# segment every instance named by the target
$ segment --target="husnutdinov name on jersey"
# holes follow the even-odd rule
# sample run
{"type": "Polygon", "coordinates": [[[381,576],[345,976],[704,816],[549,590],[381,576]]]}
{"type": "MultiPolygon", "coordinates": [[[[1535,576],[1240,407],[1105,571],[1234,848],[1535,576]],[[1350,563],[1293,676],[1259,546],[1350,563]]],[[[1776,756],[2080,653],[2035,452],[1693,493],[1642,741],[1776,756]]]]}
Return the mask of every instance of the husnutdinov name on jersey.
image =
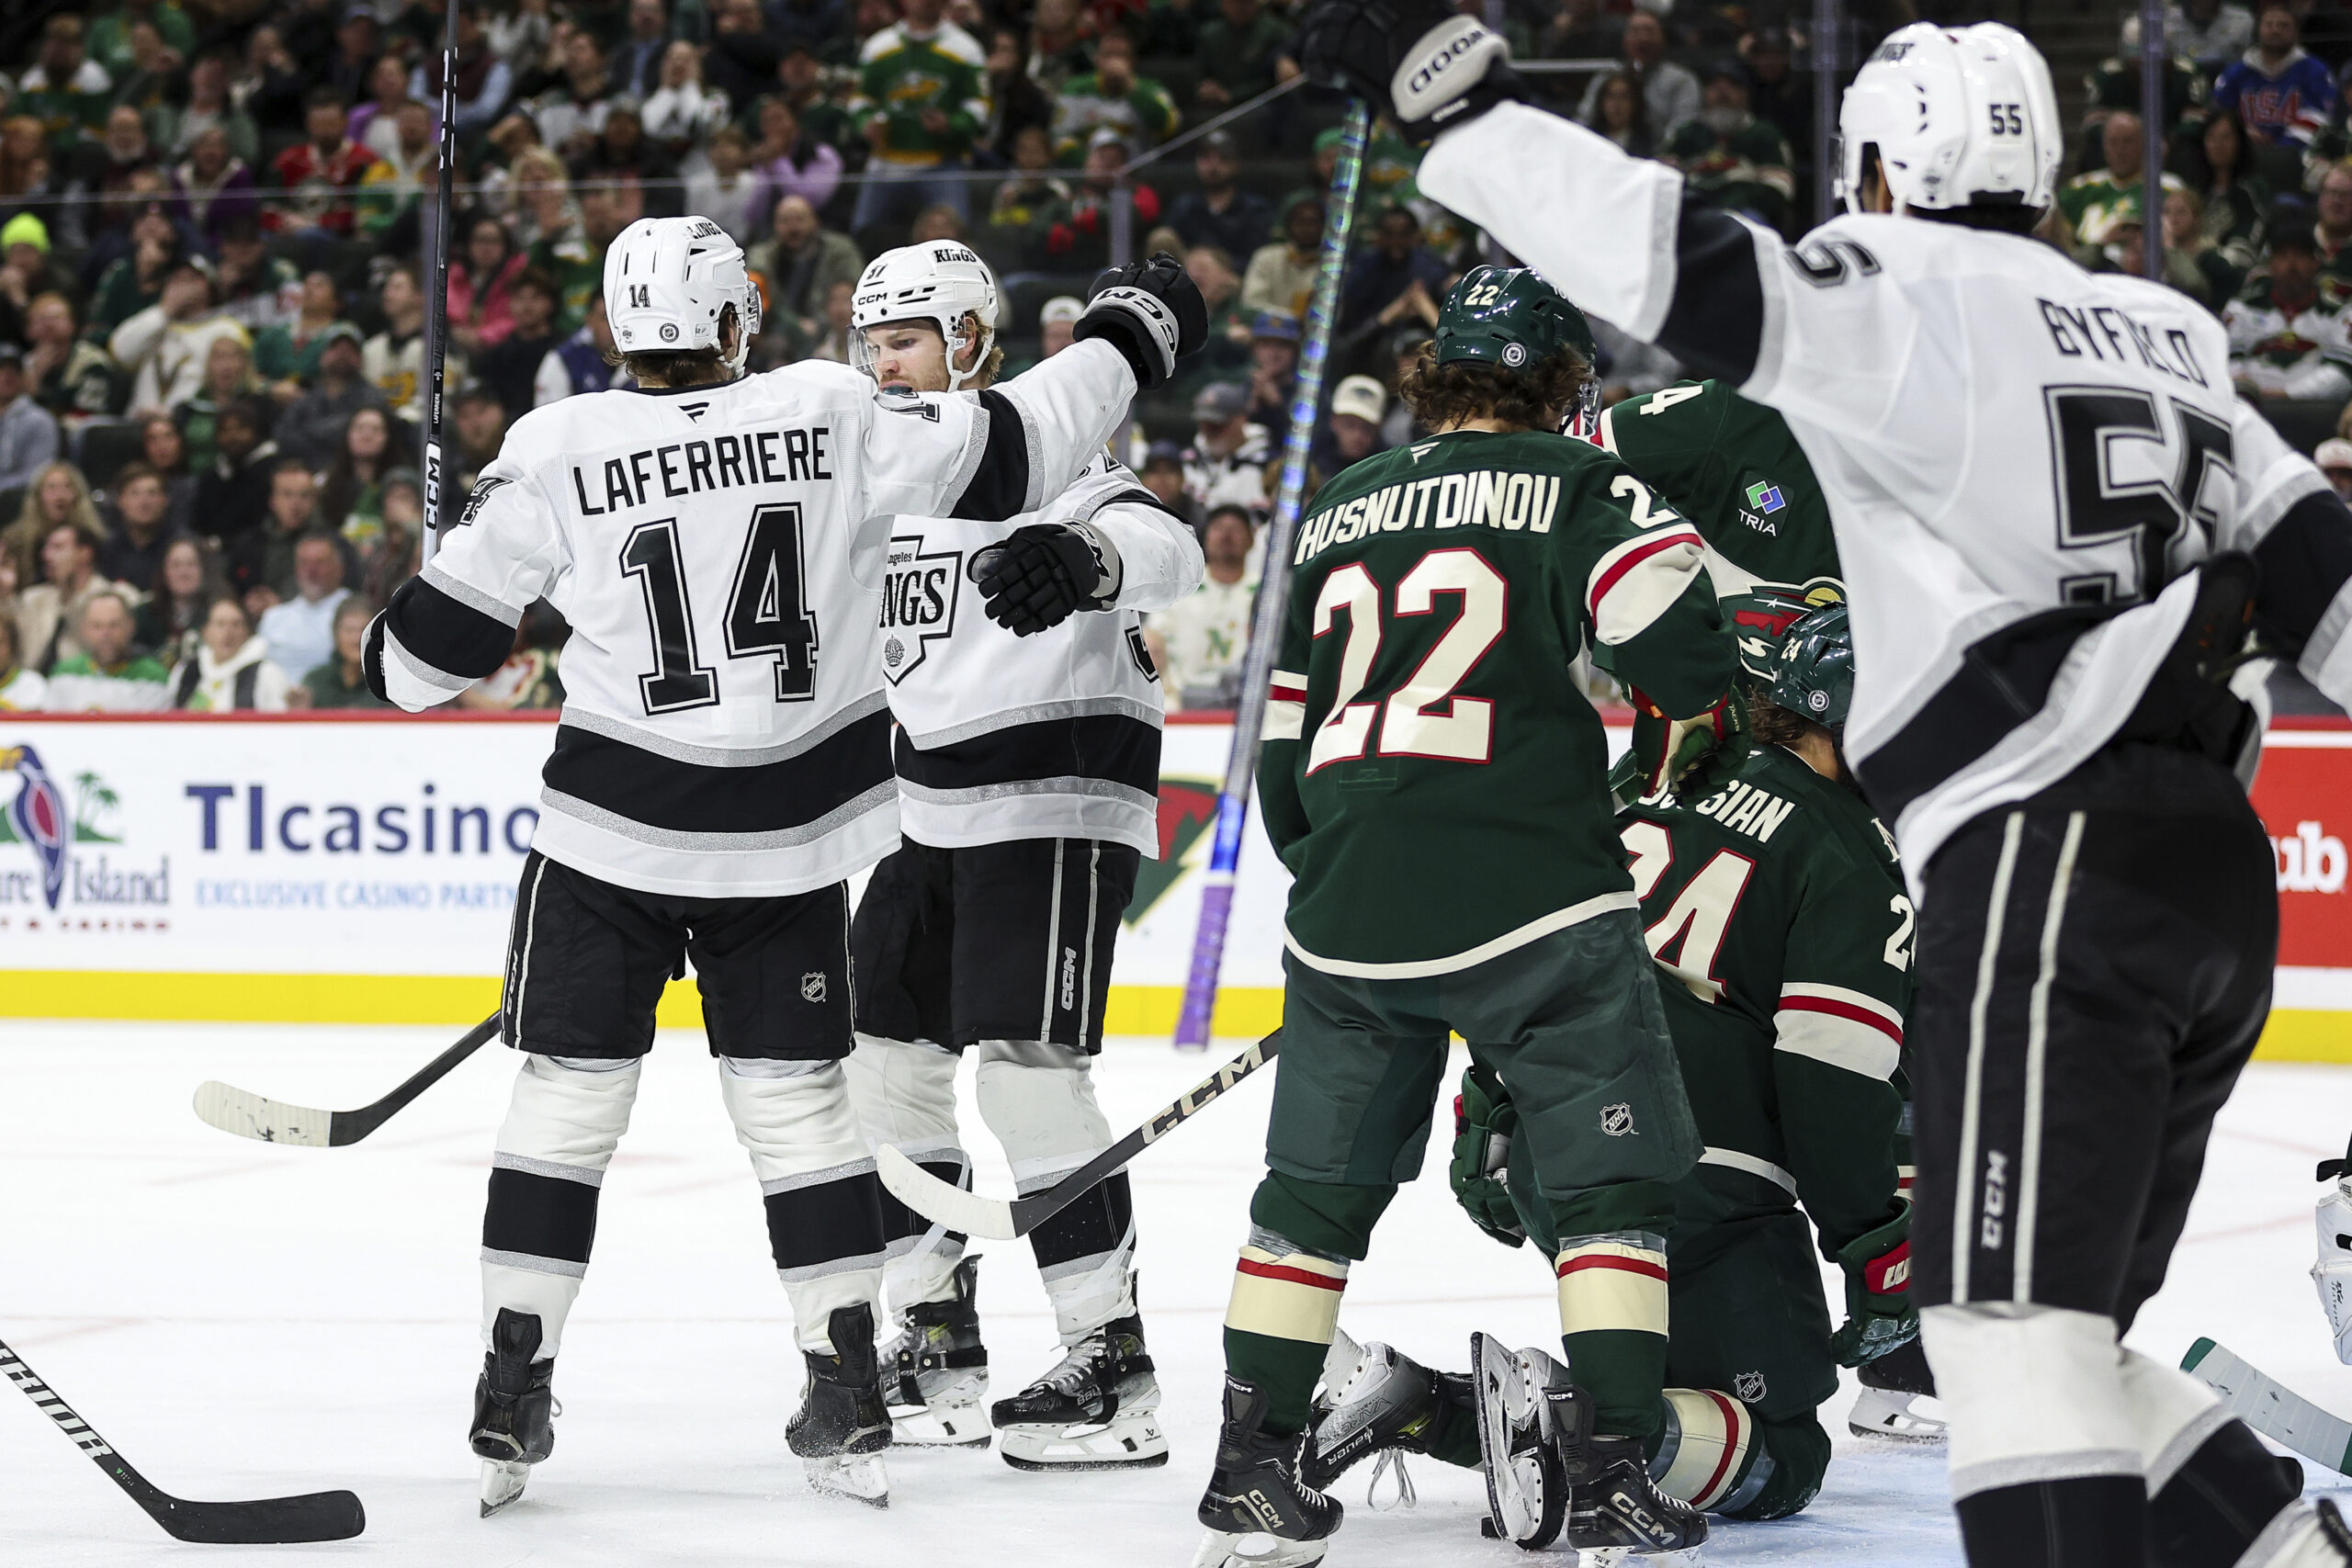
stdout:
{"type": "Polygon", "coordinates": [[[1357,540],[1374,531],[1401,531],[1407,528],[1478,526],[1512,531],[1550,532],[1563,485],[1560,476],[1496,470],[1453,473],[1387,486],[1324,512],[1310,521],[1299,542],[1293,565],[1302,564],[1328,547],[1357,540]]]}
{"type": "Polygon", "coordinates": [[[574,464],[570,470],[582,515],[595,515],[645,505],[656,499],[678,499],[704,491],[752,486],[831,480],[828,425],[804,429],[766,430],[673,443],[605,460],[600,468],[574,464]],[[600,506],[590,498],[599,492],[604,500],[600,506]]]}

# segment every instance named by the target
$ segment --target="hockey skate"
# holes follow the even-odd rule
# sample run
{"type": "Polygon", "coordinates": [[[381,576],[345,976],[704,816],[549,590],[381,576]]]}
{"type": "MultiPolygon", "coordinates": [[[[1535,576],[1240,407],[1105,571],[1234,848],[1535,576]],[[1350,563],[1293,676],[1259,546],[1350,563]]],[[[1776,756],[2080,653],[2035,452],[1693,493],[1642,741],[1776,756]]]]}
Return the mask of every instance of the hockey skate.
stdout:
{"type": "Polygon", "coordinates": [[[898,1331],[881,1353],[895,1446],[987,1447],[991,1433],[981,1408],[988,1386],[988,1355],[981,1342],[976,1306],[978,1257],[967,1257],[953,1272],[954,1298],[944,1302],[918,1303],[899,1314],[898,1331]]]}
{"type": "Polygon", "coordinates": [[[1394,1472],[1396,1489],[1396,1506],[1412,1506],[1417,1495],[1402,1456],[1430,1451],[1430,1440],[1456,1411],[1469,1416],[1475,1404],[1468,1377],[1427,1370],[1385,1344],[1374,1342],[1359,1346],[1343,1332],[1337,1333],[1325,1369],[1323,1388],[1315,1404],[1300,1478],[1308,1485],[1327,1493],[1340,1475],[1365,1458],[1378,1456],[1365,1503],[1374,1508],[1382,1474],[1394,1472]]]}
{"type": "Polygon", "coordinates": [[[1569,1382],[1566,1369],[1539,1348],[1510,1352],[1485,1335],[1473,1335],[1474,1383],[1490,1505],[1485,1533],[1535,1551],[1564,1536],[1580,1568],[1695,1568],[1709,1530],[1703,1514],[1657,1491],[1648,1471],[1640,1438],[1595,1435],[1589,1398],[1569,1382]]]}
{"type": "Polygon", "coordinates": [[[1948,1433],[1920,1340],[1915,1338],[1901,1348],[1865,1363],[1858,1373],[1862,1388],[1849,1416],[1849,1429],[1856,1436],[1919,1444],[1942,1441],[1948,1433]]]}
{"type": "Polygon", "coordinates": [[[1131,1315],[1107,1324],[1069,1347],[1062,1361],[1031,1386],[993,1404],[990,1417],[999,1434],[999,1450],[1008,1464],[1028,1471],[1139,1468],[1165,1464],[1169,1447],[1155,1413],[1161,1396],[1152,1360],[1145,1349],[1139,1316],[1131,1315]]]}
{"type": "Polygon", "coordinates": [[[888,1506],[888,1478],[881,1452],[891,1445],[891,1423],[883,1394],[870,1306],[835,1308],[828,1323],[835,1355],[804,1352],[808,1376],[802,1404],[786,1427],[787,1446],[803,1460],[810,1489],[882,1508],[888,1506]]]}
{"type": "Polygon", "coordinates": [[[1263,1390],[1227,1375],[1225,1391],[1225,1419],[1220,1431],[1215,1470],[1196,1512],[1206,1531],[1193,1561],[1193,1568],[1306,1568],[1323,1560],[1329,1537],[1343,1520],[1343,1506],[1301,1481],[1301,1449],[1312,1439],[1269,1434],[1261,1429],[1268,1401],[1263,1390]]]}
{"type": "Polygon", "coordinates": [[[551,1453],[554,1404],[550,1387],[553,1359],[533,1360],[543,1338],[540,1317],[502,1307],[493,1321],[491,1348],[477,1384],[470,1442],[471,1450],[483,1460],[480,1479],[481,1517],[487,1517],[521,1498],[531,1468],[551,1453]]]}

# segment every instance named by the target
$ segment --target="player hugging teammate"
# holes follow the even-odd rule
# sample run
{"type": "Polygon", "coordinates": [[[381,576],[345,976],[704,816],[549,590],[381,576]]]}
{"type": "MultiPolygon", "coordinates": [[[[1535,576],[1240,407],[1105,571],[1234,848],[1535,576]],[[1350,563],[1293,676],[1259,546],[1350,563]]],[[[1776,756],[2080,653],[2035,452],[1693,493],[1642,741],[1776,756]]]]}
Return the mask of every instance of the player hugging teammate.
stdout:
{"type": "MultiPolygon", "coordinates": [[[[854,1046],[847,877],[897,846],[898,817],[875,595],[893,515],[1001,522],[1034,512],[1088,469],[1135,390],[1162,382],[1205,335],[1205,307],[1170,257],[1107,274],[1065,355],[1005,386],[969,396],[887,395],[850,368],[807,361],[757,378],[740,374],[761,310],[738,246],[707,219],[635,222],[606,254],[605,288],[615,337],[639,388],[570,398],[519,419],[435,556],[369,627],[365,659],[370,688],[413,712],[447,700],[503,660],[523,610],[543,595],[570,621],[565,704],[516,904],[502,1005],[503,1040],[526,1055],[493,1160],[481,1250],[486,1355],[470,1424],[486,1513],[513,1502],[553,1446],[553,1360],[589,1260],[605,1173],[628,1121],[663,984],[692,959],[723,1099],[760,1183],[775,1265],[791,1304],[808,1382],[786,1438],[818,1486],[881,1503],[889,1426],[873,1338],[885,1247],[881,1191],[842,1064],[854,1046]]],[[[982,587],[991,604],[1033,612],[1037,595],[1004,582],[982,587]]]]}
{"type": "MultiPolygon", "coordinates": [[[[1104,451],[1046,504],[1007,521],[907,514],[894,521],[884,573],[881,658],[896,738],[902,843],[875,869],[853,926],[858,1043],[846,1066],[864,1130],[952,1182],[970,1176],[956,1122],[956,1078],[962,1054],[976,1055],[978,1106],[1025,1194],[1051,1186],[1111,1145],[1089,1068],[1102,1043],[1114,946],[1144,855],[1158,855],[1157,798],[1162,702],[1136,614],[1172,604],[1201,581],[1204,558],[1192,531],[1104,451]]],[[[1037,1228],[1031,1238],[1065,1354],[1058,1365],[989,1412],[1003,1458],[1022,1469],[1084,1469],[1165,1463],[1159,1387],[1136,1305],[1134,1210],[1122,1171],[1037,1228]]],[[[978,1258],[885,1194],[886,1279],[897,1327],[885,1369],[899,1442],[964,1445],[989,1441],[978,1412],[989,1377],[974,1298],[978,1258]]],[[[886,395],[982,390],[995,381],[999,288],[986,264],[962,244],[939,241],[888,252],[867,267],[852,303],[854,358],[886,395]]]]}

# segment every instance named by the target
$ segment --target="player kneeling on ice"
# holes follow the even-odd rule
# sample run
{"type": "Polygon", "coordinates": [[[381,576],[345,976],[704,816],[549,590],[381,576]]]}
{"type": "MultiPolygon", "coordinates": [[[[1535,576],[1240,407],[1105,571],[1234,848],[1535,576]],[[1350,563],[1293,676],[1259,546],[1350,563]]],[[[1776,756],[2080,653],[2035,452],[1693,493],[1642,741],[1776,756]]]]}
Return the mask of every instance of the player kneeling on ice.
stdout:
{"type": "Polygon", "coordinates": [[[486,1513],[512,1502],[552,1446],[552,1363],[588,1262],[604,1176],[628,1120],[665,981],[692,960],[724,1101],[760,1181],[775,1264],[792,1306],[808,1383],[786,1437],[817,1486],[882,1503],[889,1427],[873,1337],[884,1252],[880,1189],[841,1065],[854,1046],[847,876],[896,847],[898,825],[875,598],[852,577],[853,553],[883,554],[893,514],[1009,519],[1065,489],[1094,457],[1137,388],[1157,384],[1204,337],[1204,308],[1179,268],[1136,267],[1081,318],[1074,347],[1008,386],[974,396],[885,398],[851,368],[810,361],[752,378],[740,375],[761,308],[737,245],[707,219],[632,223],[605,254],[605,294],[618,353],[639,386],[561,400],[516,421],[435,556],[370,626],[363,656],[370,688],[413,712],[447,700],[500,666],[524,609],[544,594],[574,627],[564,667],[567,694],[516,904],[502,1002],[502,1038],[526,1055],[497,1145],[482,1234],[485,1357],[471,1430],[486,1513]]]}
{"type": "Polygon", "coordinates": [[[1918,1001],[1906,1021],[1918,1116],[1914,1294],[1949,1424],[1951,1485],[1970,1561],[2001,1568],[2256,1568],[2352,1563],[2352,1535],[2194,1381],[2120,1343],[2165,1275],[2196,1189],[2212,1120],[2263,1030],[2277,964],[2277,860],[2244,793],[2261,729],[2261,660],[2287,657],[2324,694],[2352,702],[2352,511],[2232,386],[2227,334],[2190,299],[2143,278],[2087,272],[2030,236],[2052,205],[2069,136],[2041,53],[2007,26],[1905,26],[1880,42],[1843,96],[1838,186],[1849,209],[1796,243],[1687,197],[1683,176],[1531,105],[1500,39],[1442,0],[1309,0],[1296,50],[1306,71],[1389,107],[1406,139],[1429,145],[1419,188],[1527,258],[1583,304],[1784,415],[1825,488],[1855,615],[1858,682],[1844,750],[1899,841],[1918,913],[1918,1001]]]}
{"type": "MultiPolygon", "coordinates": [[[[1852,690],[1853,658],[1845,606],[1832,604],[1795,621],[1748,702],[1748,739],[1709,756],[1671,789],[1618,817],[1681,1074],[1706,1152],[1674,1186],[1665,1393],[1647,1466],[1660,1491],[1699,1508],[1742,1519],[1781,1518],[1803,1509],[1818,1492],[1832,1447],[1815,1413],[1838,1389],[1838,1368],[1921,1359],[1907,1292],[1909,1203],[1895,1193],[1900,1096],[1893,1085],[1911,990],[1912,917],[1891,842],[1860,795],[1838,748],[1852,690]],[[1812,1243],[1847,1275],[1846,1325],[1834,1335],[1812,1243]]],[[[1363,1458],[1391,1449],[1474,1466],[1487,1464],[1498,1529],[1524,1545],[1542,1545],[1563,1523],[1558,1444],[1568,1429],[1550,1410],[1565,1375],[1549,1355],[1477,1338],[1470,1375],[1432,1374],[1384,1345],[1332,1358],[1317,1407],[1307,1478],[1321,1486],[1363,1458]]],[[[1531,1238],[1547,1256],[1559,1249],[1509,1077],[1477,1064],[1462,1080],[1452,1175],[1457,1197],[1481,1228],[1510,1247],[1531,1238]]]]}
{"type": "Polygon", "coordinates": [[[1663,1426],[1672,1189],[1701,1155],[1611,813],[1603,729],[1571,668],[1591,642],[1673,716],[1702,714],[1722,700],[1736,667],[1694,533],[1608,452],[1554,434],[1592,371],[1572,350],[1566,302],[1531,271],[1478,267],[1447,293],[1432,346],[1404,390],[1431,436],[1356,465],[1325,487],[1300,532],[1272,688],[1260,781],[1268,833],[1295,876],[1286,919],[1284,1041],[1268,1133],[1268,1175],[1255,1194],[1227,1320],[1226,1421],[1201,1507],[1201,1564],[1315,1562],[1341,1510],[1299,1475],[1300,1450],[1348,1272],[1400,1183],[1418,1172],[1454,1031],[1478,1063],[1515,1085],[1527,1148],[1555,1235],[1561,1329],[1577,1383],[1562,1397],[1579,1416],[1569,1449],[1572,1542],[1638,1551],[1681,1552],[1705,1538],[1704,1517],[1655,1489],[1645,1452],[1663,1426]],[[1256,1532],[1275,1538],[1272,1556],[1251,1551],[1256,1532]]]}
{"type": "MultiPolygon", "coordinates": [[[[876,868],[853,924],[858,1045],[845,1066],[861,1124],[876,1145],[892,1145],[946,1180],[969,1182],[956,1112],[956,1076],[963,1053],[978,1055],[978,1102],[1024,1195],[1053,1185],[1111,1145],[1089,1070],[1101,1043],[1114,941],[1143,857],[1159,853],[1156,811],[1163,702],[1136,613],[1171,604],[1201,581],[1203,553],[1190,528],[1105,452],[1041,506],[1007,520],[900,515],[883,567],[882,665],[896,737],[902,843],[876,868]]],[[[1021,1469],[1098,1468],[1165,1463],[1157,1382],[1136,1306],[1135,1231],[1127,1176],[1120,1172],[1037,1228],[1030,1237],[1066,1353],[1058,1366],[989,1412],[1004,1459],[1021,1469]]],[[[964,1257],[964,1238],[917,1217],[885,1192],[886,1280],[897,1330],[883,1357],[899,1443],[986,1444],[987,1360],[974,1301],[978,1258],[964,1257]]],[[[993,343],[1000,293],[987,265],[960,243],[934,242],[888,252],[867,266],[853,301],[853,358],[890,397],[989,388],[1002,358],[993,343]]]]}

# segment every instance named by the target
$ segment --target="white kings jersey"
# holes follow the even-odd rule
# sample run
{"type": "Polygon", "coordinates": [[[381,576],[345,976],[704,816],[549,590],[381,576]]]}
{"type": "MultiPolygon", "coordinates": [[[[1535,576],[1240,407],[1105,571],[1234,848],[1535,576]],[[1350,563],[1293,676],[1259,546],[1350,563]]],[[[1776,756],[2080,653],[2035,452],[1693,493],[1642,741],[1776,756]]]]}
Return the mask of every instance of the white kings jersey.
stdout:
{"type": "Polygon", "coordinates": [[[505,660],[523,610],[544,596],[571,625],[562,660],[565,696],[532,846],[551,859],[618,886],[650,893],[707,897],[787,896],[832,884],[896,847],[898,828],[874,594],[851,578],[852,552],[893,513],[1011,517],[1065,488],[1101,446],[1135,390],[1132,371],[1109,344],[1088,342],[1001,387],[977,395],[885,396],[849,367],[811,362],[718,386],[576,395],[520,418],[424,571],[401,588],[368,634],[370,682],[412,712],[448,699],[505,660]]]}
{"type": "Polygon", "coordinates": [[[1136,614],[1170,604],[1197,587],[1204,568],[1192,528],[1157,502],[1128,469],[1103,453],[1071,485],[1039,510],[1001,522],[911,516],[895,518],[881,576],[880,666],[899,732],[896,751],[902,832],[914,841],[944,849],[1035,837],[1100,839],[1129,845],[1149,859],[1158,856],[1157,799],[1163,701],[1136,614]],[[968,573],[973,556],[1022,526],[1042,522],[1082,522],[1105,538],[1120,557],[1119,584],[1113,609],[1080,612],[1035,636],[1019,637],[990,620],[968,573]]]}
{"type": "Polygon", "coordinates": [[[1632,161],[1602,137],[1523,105],[1504,105],[1440,138],[1418,175],[1424,194],[1486,227],[1578,303],[1784,414],[1826,494],[1852,607],[1858,679],[1844,745],[1916,884],[1943,840],[1974,816],[2034,795],[2076,768],[2119,732],[2187,622],[2196,587],[2190,566],[2222,549],[2249,552],[2261,568],[2255,628],[2335,702],[2352,701],[2352,517],[2316,470],[2233,391],[2223,329],[2188,297],[2130,276],[2089,274],[2038,241],[1910,217],[1840,216],[1792,247],[1760,226],[1682,202],[1682,176],[1663,164],[1632,161]]]}

